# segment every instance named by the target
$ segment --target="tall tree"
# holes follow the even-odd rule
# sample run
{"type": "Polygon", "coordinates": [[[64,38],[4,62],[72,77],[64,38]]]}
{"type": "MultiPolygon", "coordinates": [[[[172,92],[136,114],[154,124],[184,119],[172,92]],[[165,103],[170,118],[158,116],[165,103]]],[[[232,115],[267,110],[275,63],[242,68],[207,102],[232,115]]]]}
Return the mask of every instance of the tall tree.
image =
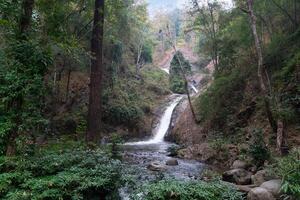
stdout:
{"type": "Polygon", "coordinates": [[[97,142],[100,137],[101,127],[101,110],[102,112],[101,105],[102,86],[103,72],[103,43],[104,21],[104,12],[105,0],[95,0],[94,17],[92,36],[91,43],[91,52],[92,56],[91,61],[90,88],[89,100],[88,115],[87,123],[86,142],[97,142]]]}
{"type": "MultiPolygon", "coordinates": [[[[6,155],[11,156],[15,154],[16,152],[16,146],[15,141],[18,136],[19,127],[22,122],[20,121],[22,120],[21,113],[23,101],[23,96],[20,94],[13,98],[10,103],[11,107],[7,109],[9,109],[18,111],[13,120],[15,124],[14,128],[10,131],[8,143],[6,150],[6,155]]],[[[23,41],[28,39],[28,34],[30,27],[33,11],[34,4],[34,0],[23,0],[19,24],[19,40],[23,41]]]]}
{"type": "Polygon", "coordinates": [[[263,62],[263,57],[261,43],[258,35],[256,21],[256,17],[254,13],[253,4],[254,4],[254,0],[247,0],[247,4],[248,8],[247,12],[249,16],[251,28],[255,43],[257,57],[258,61],[258,65],[257,74],[259,79],[260,87],[264,102],[265,106],[266,113],[270,124],[272,128],[275,133],[277,132],[277,128],[276,121],[274,120],[270,106],[269,93],[266,81],[267,81],[268,77],[266,77],[266,71],[263,62]]]}

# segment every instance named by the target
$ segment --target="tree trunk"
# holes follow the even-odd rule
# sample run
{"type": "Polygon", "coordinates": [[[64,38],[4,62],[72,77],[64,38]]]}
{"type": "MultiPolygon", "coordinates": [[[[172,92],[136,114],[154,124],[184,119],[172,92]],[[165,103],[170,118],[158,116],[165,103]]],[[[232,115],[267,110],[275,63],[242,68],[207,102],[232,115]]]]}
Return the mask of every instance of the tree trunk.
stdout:
{"type": "MultiPolygon", "coordinates": [[[[11,156],[15,155],[16,151],[16,145],[15,141],[18,136],[18,129],[21,123],[22,123],[21,119],[21,115],[20,112],[22,112],[23,96],[19,96],[12,99],[11,108],[9,108],[15,111],[13,112],[17,112],[14,120],[15,124],[15,126],[10,132],[8,142],[6,149],[6,154],[7,156],[11,156]]],[[[22,11],[19,24],[19,30],[20,40],[27,40],[28,32],[30,27],[32,15],[33,14],[34,0],[23,0],[22,7],[22,11]]]]}
{"type": "Polygon", "coordinates": [[[286,155],[288,152],[287,140],[287,136],[285,130],[284,122],[282,120],[278,120],[277,123],[277,149],[281,155],[286,155]]]}
{"type": "Polygon", "coordinates": [[[136,66],[136,75],[138,78],[139,79],[141,78],[140,71],[141,66],[140,62],[141,58],[142,50],[143,47],[142,42],[138,45],[137,53],[138,53],[137,57],[136,66]]]}
{"type": "Polygon", "coordinates": [[[22,35],[27,34],[28,30],[29,30],[32,17],[34,4],[34,0],[23,0],[22,9],[22,14],[20,20],[20,25],[19,23],[20,29],[20,34],[22,35]]]}
{"type": "Polygon", "coordinates": [[[95,0],[94,20],[93,25],[93,29],[91,43],[91,51],[92,55],[91,62],[90,87],[89,101],[88,114],[87,124],[86,141],[89,142],[98,142],[98,139],[100,139],[101,127],[101,98],[102,90],[103,68],[103,39],[104,17],[104,10],[105,0],[95,0]]]}
{"type": "Polygon", "coordinates": [[[294,20],[296,23],[297,24],[298,24],[297,13],[297,0],[294,0],[294,20]]]}
{"type": "Polygon", "coordinates": [[[212,37],[213,49],[213,62],[215,66],[216,71],[218,71],[218,50],[216,36],[216,32],[215,21],[213,12],[213,8],[211,4],[208,3],[208,6],[210,14],[212,25],[211,24],[212,28],[212,31],[211,29],[212,34],[211,39],[212,37]]]}
{"type": "Polygon", "coordinates": [[[271,108],[270,107],[270,103],[268,93],[268,89],[265,82],[266,78],[264,75],[265,70],[263,64],[263,58],[261,44],[257,32],[256,21],[256,17],[254,13],[253,6],[253,0],[247,0],[248,8],[248,13],[251,27],[255,42],[256,51],[258,59],[258,75],[260,86],[261,91],[265,107],[265,109],[269,122],[274,133],[278,132],[277,131],[277,126],[272,114],[271,108]]]}
{"type": "MultiPolygon", "coordinates": [[[[195,123],[198,123],[198,121],[193,107],[190,95],[188,88],[188,81],[185,74],[180,58],[177,55],[177,59],[179,63],[183,79],[184,79],[185,85],[185,89],[188,99],[189,104],[195,123]]],[[[168,35],[172,46],[175,53],[175,57],[176,55],[177,49],[175,44],[173,42],[171,38],[171,35],[170,30],[168,25],[167,27],[168,31],[168,35]]]]}
{"type": "Polygon", "coordinates": [[[66,92],[65,102],[67,103],[68,102],[69,94],[70,82],[71,76],[71,72],[72,72],[71,68],[69,68],[68,73],[67,79],[66,92]]]}

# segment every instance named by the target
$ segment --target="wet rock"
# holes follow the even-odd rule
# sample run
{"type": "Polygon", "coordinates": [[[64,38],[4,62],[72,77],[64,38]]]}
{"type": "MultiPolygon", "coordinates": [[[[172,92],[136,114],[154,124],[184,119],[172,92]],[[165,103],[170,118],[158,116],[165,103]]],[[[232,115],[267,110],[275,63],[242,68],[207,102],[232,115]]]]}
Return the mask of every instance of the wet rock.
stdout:
{"type": "Polygon", "coordinates": [[[261,171],[257,171],[256,174],[251,176],[251,179],[253,184],[258,186],[262,184],[262,183],[273,179],[273,177],[269,175],[267,171],[265,170],[259,170],[261,171]]]}
{"type": "Polygon", "coordinates": [[[247,169],[249,165],[244,161],[239,160],[235,160],[232,165],[231,168],[232,169],[247,169]]]}
{"type": "Polygon", "coordinates": [[[265,189],[269,192],[274,196],[276,197],[279,196],[280,192],[281,185],[281,181],[280,179],[277,179],[273,180],[267,181],[261,184],[260,187],[265,189]]]}
{"type": "Polygon", "coordinates": [[[252,174],[244,169],[234,169],[227,171],[223,173],[222,178],[225,181],[238,184],[239,185],[246,185],[251,184],[251,176],[252,174]]]}
{"type": "Polygon", "coordinates": [[[236,186],[238,190],[242,192],[247,193],[256,186],[250,185],[235,185],[235,188],[236,186]]]}
{"type": "Polygon", "coordinates": [[[177,159],[170,159],[166,161],[166,165],[173,166],[175,166],[179,164],[177,159]]]}
{"type": "Polygon", "coordinates": [[[152,171],[162,171],[166,170],[165,166],[157,162],[153,162],[151,163],[147,166],[147,170],[148,169],[152,171]]]}
{"type": "Polygon", "coordinates": [[[252,189],[251,189],[248,194],[247,196],[247,200],[275,200],[274,196],[267,190],[265,188],[257,187],[252,189]]]}

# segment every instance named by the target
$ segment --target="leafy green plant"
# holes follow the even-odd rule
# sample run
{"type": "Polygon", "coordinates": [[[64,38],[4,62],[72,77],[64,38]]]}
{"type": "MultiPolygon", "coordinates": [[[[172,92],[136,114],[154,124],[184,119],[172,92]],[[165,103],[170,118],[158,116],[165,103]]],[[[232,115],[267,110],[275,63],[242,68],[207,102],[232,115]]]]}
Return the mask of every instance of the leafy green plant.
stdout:
{"type": "Polygon", "coordinates": [[[121,183],[120,173],[121,169],[120,162],[106,157],[104,153],[98,150],[94,151],[86,151],[74,149],[58,152],[47,152],[33,157],[21,158],[17,157],[13,158],[2,157],[0,160],[0,198],[11,200],[16,199],[20,200],[39,199],[85,199],[94,195],[99,197],[108,198],[114,198],[118,195],[117,190],[121,183]]]}
{"type": "MultiPolygon", "coordinates": [[[[224,130],[224,127],[228,127],[231,122],[235,122],[235,119],[230,119],[229,116],[233,115],[236,111],[243,98],[243,92],[245,84],[245,79],[247,72],[239,69],[233,69],[230,73],[220,74],[217,76],[212,84],[208,89],[208,90],[198,97],[196,101],[196,107],[199,118],[203,123],[207,123],[214,124],[214,128],[217,130],[220,129],[224,130]]],[[[232,127],[235,124],[231,124],[232,127]]]]}
{"type": "Polygon", "coordinates": [[[147,185],[142,188],[142,193],[139,191],[137,191],[137,194],[133,196],[133,199],[140,200],[140,199],[147,200],[191,200],[195,199],[200,200],[242,200],[243,198],[241,193],[237,192],[233,187],[219,181],[209,182],[195,181],[183,182],[172,180],[163,180],[158,182],[147,185]]]}
{"type": "Polygon", "coordinates": [[[278,160],[278,162],[276,168],[277,173],[283,178],[282,186],[281,190],[286,194],[293,196],[296,199],[300,198],[300,149],[293,149],[289,155],[278,160]]]}
{"type": "Polygon", "coordinates": [[[251,143],[249,147],[249,151],[248,152],[253,159],[254,163],[255,164],[260,167],[261,166],[265,163],[263,162],[267,160],[270,158],[270,153],[264,141],[262,129],[253,129],[252,132],[252,139],[251,143]]]}
{"type": "Polygon", "coordinates": [[[171,145],[173,146],[168,147],[167,151],[169,156],[170,156],[174,157],[178,155],[178,151],[180,150],[180,146],[176,145],[171,145]]]}
{"type": "Polygon", "coordinates": [[[119,145],[124,142],[123,141],[119,134],[117,133],[113,133],[110,138],[111,142],[109,146],[110,154],[112,158],[117,159],[121,159],[121,156],[119,146],[119,145]]]}
{"type": "Polygon", "coordinates": [[[191,65],[190,65],[189,61],[186,60],[183,55],[179,50],[174,56],[171,62],[170,67],[170,79],[169,77],[170,87],[171,91],[182,94],[185,93],[185,81],[183,77],[183,73],[185,74],[190,73],[191,69],[191,65]],[[182,66],[182,70],[181,68],[182,66]]]}

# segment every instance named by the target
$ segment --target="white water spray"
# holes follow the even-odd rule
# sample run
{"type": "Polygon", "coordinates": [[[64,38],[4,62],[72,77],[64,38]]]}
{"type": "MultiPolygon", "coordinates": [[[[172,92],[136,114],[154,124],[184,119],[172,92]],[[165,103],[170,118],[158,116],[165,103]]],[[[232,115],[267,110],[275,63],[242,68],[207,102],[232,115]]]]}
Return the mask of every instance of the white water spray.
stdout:
{"type": "Polygon", "coordinates": [[[170,68],[159,68],[164,71],[168,74],[170,74],[169,69],[170,68]]]}
{"type": "Polygon", "coordinates": [[[196,94],[199,92],[193,84],[190,84],[191,87],[196,94]]]}
{"type": "Polygon", "coordinates": [[[135,142],[125,143],[125,145],[140,145],[151,144],[155,144],[160,143],[164,141],[164,138],[168,131],[172,116],[174,110],[177,105],[183,97],[182,96],[178,96],[180,97],[175,98],[172,102],[167,108],[162,116],[160,120],[159,125],[157,129],[155,129],[156,133],[155,131],[154,137],[149,140],[145,141],[135,142]]]}

